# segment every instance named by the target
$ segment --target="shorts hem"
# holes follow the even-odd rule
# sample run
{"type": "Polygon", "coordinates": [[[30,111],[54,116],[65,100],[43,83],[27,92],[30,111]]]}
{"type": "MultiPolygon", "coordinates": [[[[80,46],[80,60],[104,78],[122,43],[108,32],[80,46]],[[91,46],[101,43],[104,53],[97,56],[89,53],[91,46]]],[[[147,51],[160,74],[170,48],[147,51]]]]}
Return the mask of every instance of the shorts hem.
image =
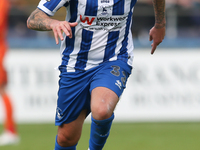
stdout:
{"type": "Polygon", "coordinates": [[[93,92],[91,91],[97,87],[103,87],[107,88],[111,90],[119,97],[120,97],[123,91],[117,90],[113,88],[110,87],[110,86],[103,84],[105,85],[96,85],[90,89],[90,93],[93,92]]]}

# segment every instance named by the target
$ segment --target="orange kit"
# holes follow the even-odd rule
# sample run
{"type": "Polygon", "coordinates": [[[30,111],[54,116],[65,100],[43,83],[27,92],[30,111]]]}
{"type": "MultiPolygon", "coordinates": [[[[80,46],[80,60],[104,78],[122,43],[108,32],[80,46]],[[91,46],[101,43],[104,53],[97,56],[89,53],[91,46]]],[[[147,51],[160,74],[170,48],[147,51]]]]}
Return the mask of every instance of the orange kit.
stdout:
{"type": "Polygon", "coordinates": [[[3,63],[4,57],[8,47],[6,40],[7,31],[8,21],[9,5],[9,1],[7,0],[0,0],[0,85],[8,83],[7,82],[7,76],[6,71],[3,65],[3,63]]]}

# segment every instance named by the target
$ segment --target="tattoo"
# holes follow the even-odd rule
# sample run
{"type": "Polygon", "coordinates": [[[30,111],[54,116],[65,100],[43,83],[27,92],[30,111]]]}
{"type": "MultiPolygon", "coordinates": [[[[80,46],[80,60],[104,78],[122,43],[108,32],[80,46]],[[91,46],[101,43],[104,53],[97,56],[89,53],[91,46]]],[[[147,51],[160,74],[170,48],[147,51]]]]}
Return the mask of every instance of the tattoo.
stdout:
{"type": "Polygon", "coordinates": [[[159,28],[163,28],[165,25],[165,0],[153,0],[153,3],[155,15],[155,27],[159,29],[159,28]]]}
{"type": "Polygon", "coordinates": [[[36,9],[36,10],[32,12],[32,13],[29,17],[27,21],[28,28],[35,30],[42,31],[50,31],[51,29],[50,24],[51,20],[52,19],[45,14],[45,13],[38,9],[36,9]]]}

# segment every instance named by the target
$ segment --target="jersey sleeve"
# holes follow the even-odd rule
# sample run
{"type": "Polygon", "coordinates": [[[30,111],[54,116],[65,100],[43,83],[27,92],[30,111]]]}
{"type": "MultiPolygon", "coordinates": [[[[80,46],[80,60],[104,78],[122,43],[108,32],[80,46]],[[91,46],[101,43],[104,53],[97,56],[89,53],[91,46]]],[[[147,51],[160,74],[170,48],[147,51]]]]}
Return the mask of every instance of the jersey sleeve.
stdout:
{"type": "Polygon", "coordinates": [[[59,10],[61,7],[69,5],[69,1],[71,0],[41,0],[38,5],[37,7],[41,10],[43,11],[50,16],[53,16],[57,10],[59,10]]]}

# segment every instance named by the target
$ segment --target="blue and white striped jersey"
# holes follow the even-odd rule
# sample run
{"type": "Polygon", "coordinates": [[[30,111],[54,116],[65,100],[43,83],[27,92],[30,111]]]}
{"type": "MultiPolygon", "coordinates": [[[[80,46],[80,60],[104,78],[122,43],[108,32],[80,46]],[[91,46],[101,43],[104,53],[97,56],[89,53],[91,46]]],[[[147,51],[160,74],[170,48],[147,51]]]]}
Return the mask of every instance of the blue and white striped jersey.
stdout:
{"type": "Polygon", "coordinates": [[[59,68],[66,69],[67,72],[75,72],[79,70],[87,70],[93,67],[97,66],[101,63],[108,61],[121,60],[127,63],[132,67],[133,55],[133,49],[134,49],[131,31],[130,28],[131,28],[132,16],[134,6],[137,0],[41,0],[38,6],[38,8],[45,12],[47,15],[53,16],[56,11],[63,6],[67,9],[66,21],[73,22],[78,22],[77,26],[72,28],[72,33],[73,37],[71,39],[65,36],[65,40],[62,41],[60,49],[62,57],[62,63],[59,68]]]}

